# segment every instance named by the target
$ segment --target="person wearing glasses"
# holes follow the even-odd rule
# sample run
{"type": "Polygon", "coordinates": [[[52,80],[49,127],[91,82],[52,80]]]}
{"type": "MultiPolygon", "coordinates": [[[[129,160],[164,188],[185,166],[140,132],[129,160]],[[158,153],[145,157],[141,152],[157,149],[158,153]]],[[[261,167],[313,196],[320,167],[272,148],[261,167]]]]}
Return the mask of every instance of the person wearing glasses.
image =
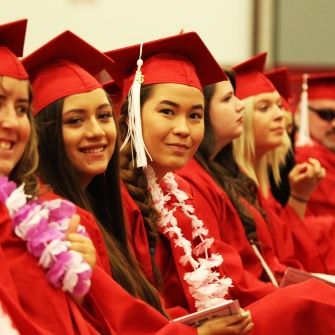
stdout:
{"type": "Polygon", "coordinates": [[[318,159],[323,167],[326,169],[326,176],[320,182],[318,186],[311,196],[308,201],[308,209],[307,214],[314,215],[328,215],[335,216],[335,71],[329,72],[311,74],[307,77],[308,91],[308,112],[309,132],[312,141],[310,145],[296,146],[295,158],[297,162],[303,162],[307,160],[311,157],[318,159]]]}

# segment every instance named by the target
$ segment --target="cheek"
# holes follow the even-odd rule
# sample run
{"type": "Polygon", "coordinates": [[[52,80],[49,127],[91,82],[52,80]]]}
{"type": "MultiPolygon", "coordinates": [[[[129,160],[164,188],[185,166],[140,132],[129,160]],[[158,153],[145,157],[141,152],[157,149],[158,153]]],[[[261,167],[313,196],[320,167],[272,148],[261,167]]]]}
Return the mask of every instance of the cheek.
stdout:
{"type": "Polygon", "coordinates": [[[63,139],[65,152],[69,159],[73,158],[74,156],[75,151],[74,148],[75,137],[74,137],[72,132],[67,130],[64,130],[63,128],[63,139]]]}
{"type": "Polygon", "coordinates": [[[197,146],[199,146],[203,138],[204,134],[204,124],[197,126],[192,132],[193,143],[197,146]]]}
{"type": "Polygon", "coordinates": [[[117,132],[115,124],[114,125],[110,127],[106,130],[107,138],[108,136],[108,141],[110,146],[111,154],[112,155],[115,149],[116,144],[117,132]]]}
{"type": "Polygon", "coordinates": [[[25,143],[26,145],[29,140],[31,133],[31,126],[28,117],[25,117],[24,121],[21,124],[21,131],[20,129],[21,134],[21,138],[25,143]]]}

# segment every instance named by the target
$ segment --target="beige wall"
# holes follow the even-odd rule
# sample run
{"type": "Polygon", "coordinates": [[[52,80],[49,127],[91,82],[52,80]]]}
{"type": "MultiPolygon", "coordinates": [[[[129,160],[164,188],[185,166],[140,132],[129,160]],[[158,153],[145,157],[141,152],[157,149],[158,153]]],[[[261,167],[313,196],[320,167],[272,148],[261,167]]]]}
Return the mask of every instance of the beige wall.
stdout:
{"type": "Polygon", "coordinates": [[[25,50],[26,55],[56,35],[68,28],[101,50],[105,51],[128,45],[168,36],[178,33],[182,29],[186,31],[196,31],[201,37],[218,60],[227,64],[235,64],[251,56],[252,50],[251,30],[252,14],[252,0],[156,0],[6,0],[1,4],[0,21],[4,23],[21,18],[28,18],[28,27],[25,50]]]}

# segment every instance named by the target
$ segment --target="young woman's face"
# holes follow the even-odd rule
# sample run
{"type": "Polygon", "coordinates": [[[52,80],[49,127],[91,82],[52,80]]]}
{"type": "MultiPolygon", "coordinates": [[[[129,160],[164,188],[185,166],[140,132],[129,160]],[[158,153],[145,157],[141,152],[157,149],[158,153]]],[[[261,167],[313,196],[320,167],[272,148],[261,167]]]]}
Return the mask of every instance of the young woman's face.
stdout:
{"type": "Polygon", "coordinates": [[[285,125],[284,110],[283,110],[280,96],[277,91],[270,93],[265,93],[257,95],[255,98],[253,116],[253,120],[256,154],[261,155],[283,144],[285,129],[285,125]]]}
{"type": "Polygon", "coordinates": [[[221,150],[223,146],[240,136],[243,130],[243,116],[242,112],[245,104],[235,96],[233,88],[230,81],[223,81],[215,84],[215,90],[210,102],[209,109],[211,124],[215,135],[217,151],[221,150]]]}
{"type": "Polygon", "coordinates": [[[65,149],[69,159],[79,176],[81,186],[86,187],[93,177],[99,174],[104,173],[114,152],[117,133],[110,103],[104,90],[99,88],[87,93],[82,93],[69,96],[64,99],[62,119],[62,127],[65,149]]]}
{"type": "Polygon", "coordinates": [[[204,97],[201,91],[193,87],[177,84],[165,83],[167,84],[157,84],[153,86],[149,97],[144,103],[142,107],[142,118],[143,136],[146,147],[153,160],[150,164],[154,169],[158,178],[162,178],[166,173],[183,167],[193,155],[196,151],[202,140],[204,132],[204,97]]]}
{"type": "Polygon", "coordinates": [[[20,80],[5,76],[0,77],[0,176],[8,176],[21,158],[29,139],[31,128],[28,117],[29,105],[29,99],[28,80],[20,80]]]}

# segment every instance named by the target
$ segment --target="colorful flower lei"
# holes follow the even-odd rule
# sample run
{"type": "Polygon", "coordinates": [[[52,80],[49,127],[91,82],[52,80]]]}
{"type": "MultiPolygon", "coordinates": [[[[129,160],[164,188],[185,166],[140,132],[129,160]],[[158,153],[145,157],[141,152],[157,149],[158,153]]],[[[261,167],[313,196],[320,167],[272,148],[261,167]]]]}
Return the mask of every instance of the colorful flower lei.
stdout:
{"type": "MultiPolygon", "coordinates": [[[[69,249],[71,243],[65,239],[70,220],[76,211],[75,205],[68,201],[59,199],[48,201],[44,201],[32,200],[27,202],[28,195],[24,194],[24,184],[17,188],[14,182],[9,181],[7,177],[0,177],[0,201],[5,203],[12,221],[15,234],[20,238],[27,242],[27,249],[31,254],[39,259],[38,264],[47,270],[46,275],[49,282],[54,286],[69,292],[75,296],[82,297],[88,292],[91,284],[92,269],[84,260],[80,253],[69,249]]],[[[78,225],[77,233],[87,236],[84,226],[78,225]]]]}
{"type": "Polygon", "coordinates": [[[189,286],[189,292],[195,300],[195,306],[198,311],[227,301],[224,297],[228,294],[228,288],[232,286],[232,280],[227,277],[220,278],[220,273],[212,270],[222,264],[223,258],[221,254],[216,254],[209,252],[214,240],[213,238],[205,238],[208,234],[208,230],[200,219],[195,215],[193,206],[186,203],[189,198],[185,192],[179,189],[173,173],[167,173],[162,180],[165,183],[168,193],[164,194],[160,186],[158,185],[155,173],[150,165],[145,170],[148,181],[148,189],[151,193],[154,206],[160,215],[159,222],[159,227],[162,228],[164,234],[168,234],[171,237],[175,237],[174,242],[176,247],[181,247],[184,251],[185,255],[180,258],[180,262],[184,267],[189,263],[194,270],[190,272],[186,272],[183,278],[189,286]],[[184,237],[174,213],[178,208],[191,220],[193,240],[199,238],[201,242],[196,247],[192,249],[192,243],[184,237]],[[173,195],[177,201],[172,203],[173,209],[169,210],[164,206],[172,199],[173,195]],[[205,257],[198,257],[203,254],[205,257]]]}

